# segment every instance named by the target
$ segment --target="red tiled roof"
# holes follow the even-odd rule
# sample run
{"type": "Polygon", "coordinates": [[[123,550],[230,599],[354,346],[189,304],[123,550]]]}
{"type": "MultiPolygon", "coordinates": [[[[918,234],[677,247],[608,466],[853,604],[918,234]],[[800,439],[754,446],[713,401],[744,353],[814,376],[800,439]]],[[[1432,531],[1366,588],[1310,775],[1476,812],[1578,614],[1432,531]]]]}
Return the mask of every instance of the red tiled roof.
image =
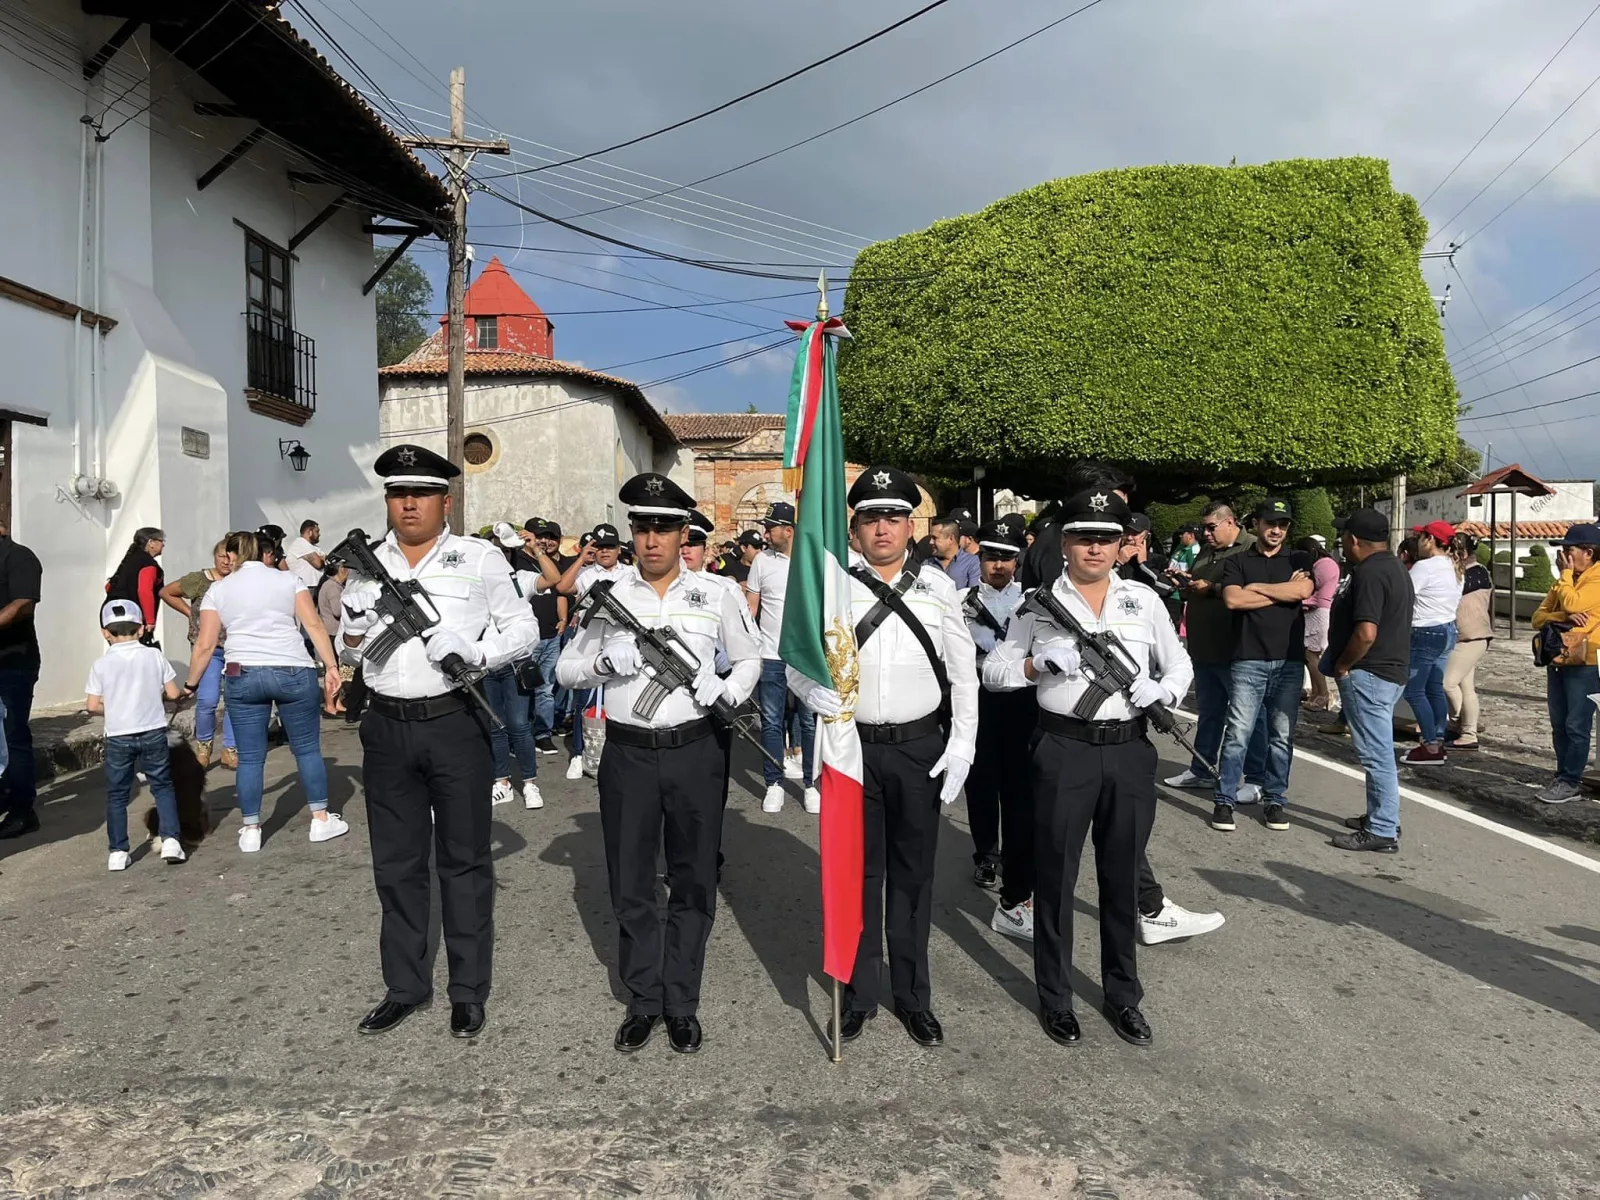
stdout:
{"type": "Polygon", "coordinates": [[[749,413],[692,413],[667,415],[665,419],[680,441],[730,441],[743,439],[756,433],[785,427],[786,417],[781,414],[749,413]]]}
{"type": "Polygon", "coordinates": [[[1519,464],[1511,464],[1485,474],[1462,491],[1458,496],[1481,495],[1496,490],[1513,490],[1525,495],[1536,496],[1554,495],[1557,491],[1544,481],[1521,468],[1519,464]]]}
{"type": "MultiPolygon", "coordinates": [[[[539,376],[569,379],[616,389],[644,424],[654,439],[671,445],[678,440],[673,430],[646,398],[638,385],[630,381],[573,364],[525,353],[502,351],[468,351],[465,356],[465,374],[470,377],[501,376],[539,376]]],[[[442,352],[441,341],[437,332],[404,361],[378,369],[381,378],[423,378],[448,376],[448,359],[442,352]]]]}
{"type": "MultiPolygon", "coordinates": [[[[1567,521],[1532,520],[1534,521],[1517,521],[1516,530],[1518,541],[1531,540],[1558,539],[1564,536],[1572,525],[1585,522],[1567,521]]],[[[1464,522],[1456,525],[1457,531],[1469,533],[1480,540],[1489,537],[1489,526],[1484,522],[1464,522]]],[[[1507,539],[1510,535],[1510,522],[1496,522],[1494,536],[1498,539],[1507,539]]]]}

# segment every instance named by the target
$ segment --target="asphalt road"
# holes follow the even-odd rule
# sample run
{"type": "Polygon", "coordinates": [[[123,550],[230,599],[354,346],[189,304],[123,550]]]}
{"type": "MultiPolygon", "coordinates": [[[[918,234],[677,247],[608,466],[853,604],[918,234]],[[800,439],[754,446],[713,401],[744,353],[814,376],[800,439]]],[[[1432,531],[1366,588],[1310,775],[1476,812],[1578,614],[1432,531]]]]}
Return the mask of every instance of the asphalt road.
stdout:
{"type": "MultiPolygon", "coordinates": [[[[1029,950],[988,930],[992,898],[973,887],[963,806],[946,810],[936,891],[932,981],[948,1044],[924,1051],[883,1015],[832,1065],[822,1045],[829,1000],[819,973],[815,822],[794,803],[774,817],[737,784],[724,831],[728,862],[704,985],[705,1050],[694,1059],[671,1055],[663,1037],[632,1059],[612,1051],[614,946],[592,782],[566,783],[547,765],[544,811],[497,808],[497,978],[487,1033],[474,1044],[449,1039],[443,1003],[386,1038],[357,1039],[353,1023],[382,995],[357,741],[341,725],[325,737],[334,797],[353,833],[313,847],[286,750],[269,760],[267,845],[253,858],[236,853],[234,811],[183,867],[144,856],[123,876],[105,873],[102,780],[96,772],[56,782],[42,798],[43,834],[0,845],[0,935],[8,1035],[0,1045],[0,1195],[612,1196],[1571,1197],[1600,1195],[1600,875],[1446,814],[1410,804],[1400,856],[1345,856],[1325,844],[1340,817],[1360,810],[1360,784],[1302,761],[1295,766],[1293,829],[1279,834],[1245,821],[1233,836],[1209,831],[1204,797],[1165,792],[1150,856],[1174,900],[1227,913],[1228,925],[1205,938],[1140,951],[1154,1048],[1125,1047],[1099,1016],[1092,870],[1084,869],[1076,935],[1084,1044],[1059,1049],[1036,1027],[1029,950]]],[[[213,806],[230,808],[232,776],[212,771],[213,806]]]]}

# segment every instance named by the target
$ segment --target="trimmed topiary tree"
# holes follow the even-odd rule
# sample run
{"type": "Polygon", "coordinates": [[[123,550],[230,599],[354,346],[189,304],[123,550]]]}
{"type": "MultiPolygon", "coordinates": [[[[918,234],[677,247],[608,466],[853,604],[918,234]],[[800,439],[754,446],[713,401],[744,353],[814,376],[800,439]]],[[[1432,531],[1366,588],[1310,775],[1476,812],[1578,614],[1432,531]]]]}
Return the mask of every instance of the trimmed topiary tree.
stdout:
{"type": "Polygon", "coordinates": [[[1261,478],[1264,466],[1278,487],[1370,478],[1446,457],[1453,447],[1456,400],[1436,313],[1417,261],[1427,230],[1414,199],[1393,190],[1384,161],[1354,158],[1224,168],[1185,166],[1118,170],[1045,183],[976,213],[868,247],[855,262],[845,312],[854,337],[840,353],[846,446],[854,458],[964,477],[981,464],[991,481],[1046,495],[1063,464],[1087,456],[1118,462],[1138,475],[1144,495],[1228,494],[1230,481],[1261,478]]]}
{"type": "Polygon", "coordinates": [[[1531,593],[1544,594],[1553,586],[1555,579],[1548,556],[1540,546],[1530,546],[1527,555],[1519,560],[1524,569],[1523,576],[1518,582],[1518,590],[1531,593]]]}
{"type": "Polygon", "coordinates": [[[1294,516],[1293,535],[1297,537],[1319,534],[1330,548],[1337,539],[1333,525],[1334,515],[1331,501],[1326,490],[1321,488],[1291,490],[1289,497],[1294,516]]]}

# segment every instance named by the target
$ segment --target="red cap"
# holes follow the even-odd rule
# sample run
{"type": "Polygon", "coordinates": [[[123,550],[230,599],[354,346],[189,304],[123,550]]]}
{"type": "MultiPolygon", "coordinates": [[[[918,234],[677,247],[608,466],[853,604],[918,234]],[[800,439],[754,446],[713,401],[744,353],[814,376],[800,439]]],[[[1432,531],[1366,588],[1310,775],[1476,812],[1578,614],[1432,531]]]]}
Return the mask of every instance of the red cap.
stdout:
{"type": "Polygon", "coordinates": [[[1456,530],[1452,525],[1442,520],[1435,520],[1425,525],[1413,526],[1411,532],[1415,533],[1426,534],[1442,545],[1447,543],[1454,537],[1456,530]]]}

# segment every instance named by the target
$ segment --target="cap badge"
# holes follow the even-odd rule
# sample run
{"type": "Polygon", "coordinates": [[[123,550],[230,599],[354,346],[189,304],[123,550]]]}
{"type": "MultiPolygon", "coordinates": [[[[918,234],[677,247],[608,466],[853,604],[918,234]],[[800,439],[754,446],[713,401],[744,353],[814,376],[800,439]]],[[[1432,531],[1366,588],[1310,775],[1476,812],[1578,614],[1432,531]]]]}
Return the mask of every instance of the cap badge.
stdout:
{"type": "Polygon", "coordinates": [[[412,467],[416,465],[417,461],[417,454],[411,447],[404,447],[397,452],[396,458],[399,463],[406,467],[412,467]]]}
{"type": "Polygon", "coordinates": [[[1107,510],[1109,503],[1109,499],[1107,495],[1102,493],[1097,493],[1090,497],[1090,506],[1093,511],[1098,512],[1102,512],[1107,510]]]}
{"type": "Polygon", "coordinates": [[[891,482],[891,477],[888,471],[879,471],[874,474],[873,481],[876,486],[882,488],[887,488],[891,482]]]}
{"type": "Polygon", "coordinates": [[[664,493],[664,482],[658,478],[651,478],[646,481],[644,485],[646,493],[653,496],[658,496],[664,493]]]}

